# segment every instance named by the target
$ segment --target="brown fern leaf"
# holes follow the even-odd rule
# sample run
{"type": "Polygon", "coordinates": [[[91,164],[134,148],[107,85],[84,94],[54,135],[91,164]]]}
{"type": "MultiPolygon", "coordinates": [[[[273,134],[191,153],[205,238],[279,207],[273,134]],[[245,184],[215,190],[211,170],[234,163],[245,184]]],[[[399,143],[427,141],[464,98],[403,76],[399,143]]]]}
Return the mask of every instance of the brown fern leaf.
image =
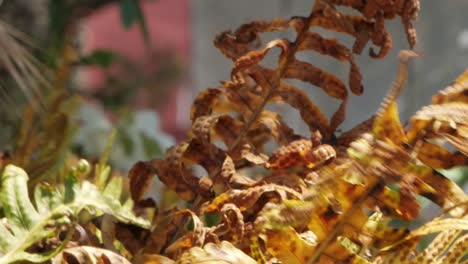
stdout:
{"type": "MultiPolygon", "coordinates": [[[[259,115],[258,119],[253,123],[247,135],[249,141],[253,142],[257,149],[260,150],[270,138],[274,138],[277,142],[281,144],[285,144],[291,141],[296,137],[293,130],[286,124],[281,116],[277,113],[267,110],[263,110],[259,115]]],[[[285,98],[290,93],[284,93],[285,98]]],[[[289,100],[283,99],[285,101],[289,100]]]]}
{"type": "Polygon", "coordinates": [[[269,168],[276,169],[282,169],[291,167],[300,164],[304,164],[308,169],[313,168],[331,161],[335,158],[336,154],[334,149],[330,146],[325,144],[317,146],[314,146],[312,142],[306,139],[301,139],[292,142],[285,146],[281,147],[273,152],[269,160],[269,168]]]}
{"type": "Polygon", "coordinates": [[[334,39],[328,39],[324,38],[317,33],[313,32],[307,32],[304,36],[304,40],[299,44],[298,51],[307,50],[313,50],[322,54],[330,56],[335,58],[341,61],[348,61],[350,65],[349,82],[349,86],[352,92],[358,95],[363,92],[363,88],[361,84],[362,77],[358,66],[355,62],[352,52],[346,47],[338,42],[338,40],[334,39]]]}
{"type": "MultiPolygon", "coordinates": [[[[190,204],[190,208],[175,213],[159,223],[151,237],[155,239],[158,230],[163,236],[161,242],[153,242],[154,248],[180,260],[197,260],[210,250],[202,248],[208,242],[221,243],[220,240],[228,240],[248,252],[248,243],[252,242],[252,255],[263,263],[279,260],[285,263],[367,261],[377,254],[366,255],[354,250],[342,250],[345,244],[365,250],[377,250],[394,244],[406,237],[406,231],[374,226],[378,221],[369,220],[368,211],[380,211],[386,216],[411,219],[417,216],[419,209],[415,194],[425,195],[446,209],[463,201],[459,191],[446,179],[438,179],[432,168],[420,164],[420,159],[443,168],[464,163],[463,159],[428,144],[411,144],[399,120],[395,101],[406,79],[407,59],[416,53],[402,52],[399,77],[375,118],[341,136],[336,147],[335,132],[344,119],[349,95],[346,85],[352,93],[358,95],[363,92],[362,76],[352,53],[361,53],[370,40],[379,50],[369,50],[370,57],[383,58],[391,48],[392,41],[385,24],[386,20],[399,16],[403,18],[412,46],[414,38],[411,24],[417,13],[416,0],[389,1],[329,0],[316,0],[309,16],[269,21],[255,21],[243,25],[236,30],[223,32],[215,38],[214,42],[221,52],[234,62],[230,80],[221,82],[219,87],[207,89],[197,96],[191,110],[192,126],[185,140],[168,150],[164,159],[152,161],[152,169],[165,184],[190,204]],[[348,85],[331,73],[327,72],[307,61],[298,59],[297,53],[310,50],[331,57],[350,65],[348,85]],[[287,83],[287,79],[293,79],[318,87],[341,104],[329,120],[302,90],[287,83]],[[310,139],[298,136],[278,114],[264,108],[271,103],[286,103],[296,109],[310,130],[310,139]],[[355,40],[352,47],[347,47],[335,39],[326,38],[312,31],[315,26],[352,36],[355,40]],[[276,39],[262,45],[262,33],[282,31],[292,28],[297,34],[295,39],[276,39]],[[273,49],[280,49],[277,66],[271,69],[262,65],[266,56],[273,49]],[[221,217],[208,228],[201,221],[203,214],[216,214],[221,217]],[[345,5],[357,10],[360,15],[350,15],[338,10],[336,5],[345,5]],[[207,175],[200,178],[194,175],[191,168],[198,165],[206,169],[207,175]],[[189,221],[194,222],[194,230],[185,230],[189,221]],[[386,184],[395,184],[400,189],[392,191],[386,184]],[[435,185],[442,186],[440,195],[434,191],[435,185]],[[435,161],[440,155],[445,160],[438,165],[435,161]],[[271,143],[280,145],[268,156],[272,148],[271,143]],[[349,145],[349,156],[342,150],[349,145]]],[[[134,196],[140,198],[143,192],[137,189],[148,181],[148,171],[135,168],[131,176],[134,196]]],[[[457,125],[460,133],[464,132],[462,119],[457,125]]],[[[436,133],[445,133],[454,136],[452,132],[438,129],[436,133]]]]}
{"type": "Polygon", "coordinates": [[[230,203],[234,204],[242,211],[246,210],[253,207],[259,200],[260,197],[269,194],[270,198],[268,199],[279,199],[279,201],[284,200],[290,198],[300,199],[301,195],[297,192],[291,189],[286,187],[273,184],[268,184],[247,189],[243,190],[234,190],[236,189],[229,190],[218,196],[211,202],[203,206],[203,212],[215,212],[220,210],[225,204],[230,203]]]}
{"type": "Polygon", "coordinates": [[[186,142],[182,142],[167,150],[166,157],[164,160],[153,160],[152,165],[159,178],[170,188],[176,191],[182,199],[190,201],[194,199],[197,194],[210,197],[210,194],[208,190],[204,190],[200,187],[198,178],[192,174],[190,170],[187,169],[182,159],[185,152],[190,145],[186,142]]]}
{"type": "Polygon", "coordinates": [[[289,104],[294,108],[298,110],[302,119],[308,126],[311,133],[316,130],[318,130],[324,135],[329,135],[331,132],[330,126],[325,116],[322,112],[308,97],[305,92],[294,86],[290,85],[286,83],[282,83],[280,87],[273,93],[271,101],[282,101],[289,104]]]}
{"type": "MultiPolygon", "coordinates": [[[[365,18],[370,20],[375,19],[376,23],[383,23],[379,21],[381,18],[392,19],[397,15],[401,17],[403,25],[404,25],[410,49],[414,47],[416,43],[416,30],[414,29],[413,22],[417,19],[420,8],[420,0],[401,0],[391,1],[371,0],[367,1],[353,0],[330,0],[333,4],[346,6],[357,10],[362,13],[365,18]]],[[[389,35],[384,31],[377,32],[377,28],[382,28],[382,26],[378,26],[374,32],[374,34],[382,34],[389,35]]],[[[379,45],[378,40],[377,43],[373,41],[374,44],[379,45]]]]}
{"type": "Polygon", "coordinates": [[[225,204],[221,209],[220,214],[221,212],[221,217],[222,221],[216,228],[213,232],[217,234],[222,239],[231,241],[235,245],[243,241],[245,232],[245,227],[243,214],[237,206],[233,204],[225,204]]]}

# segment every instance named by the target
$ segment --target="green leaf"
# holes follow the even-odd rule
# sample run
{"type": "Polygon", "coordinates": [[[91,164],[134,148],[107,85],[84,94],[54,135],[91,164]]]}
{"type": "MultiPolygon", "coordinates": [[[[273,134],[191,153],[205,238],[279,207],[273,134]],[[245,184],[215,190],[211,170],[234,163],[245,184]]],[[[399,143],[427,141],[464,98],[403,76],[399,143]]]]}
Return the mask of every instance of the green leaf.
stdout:
{"type": "Polygon", "coordinates": [[[113,177],[105,187],[103,191],[103,195],[109,197],[119,200],[122,194],[123,181],[121,177],[113,177]]]}
{"type": "MultiPolygon", "coordinates": [[[[24,170],[13,165],[8,165],[4,170],[1,177],[2,185],[0,196],[3,206],[6,218],[0,223],[0,263],[15,263],[21,261],[25,261],[37,263],[46,261],[58,253],[70,238],[73,233],[73,229],[67,234],[67,238],[63,241],[61,245],[52,251],[39,253],[39,254],[26,252],[27,249],[36,242],[43,240],[53,235],[55,230],[52,228],[46,228],[47,224],[52,220],[53,213],[38,214],[29,198],[27,186],[28,177],[24,170]]],[[[61,211],[62,207],[57,209],[61,211]]]]}
{"type": "MultiPolygon", "coordinates": [[[[124,203],[120,202],[122,183],[122,178],[111,178],[108,183],[99,188],[95,185],[87,181],[79,182],[76,175],[88,171],[80,166],[71,170],[68,174],[63,187],[55,188],[39,185],[35,189],[34,197],[39,213],[29,198],[27,184],[28,176],[23,169],[10,164],[5,168],[1,177],[2,187],[0,195],[0,199],[3,205],[5,217],[0,223],[0,264],[15,263],[23,261],[37,263],[46,261],[58,254],[68,242],[74,232],[73,226],[78,218],[88,221],[105,214],[109,214],[119,221],[128,224],[132,224],[148,229],[150,225],[147,220],[135,216],[132,210],[132,200],[128,200],[124,203]],[[67,228],[68,232],[66,237],[56,249],[47,252],[35,253],[27,252],[28,248],[39,242],[46,243],[48,238],[58,237],[63,228],[67,228]],[[87,214],[87,218],[80,217],[87,214]]],[[[100,172],[110,176],[110,166],[102,165],[104,169],[100,172]]]]}
{"type": "Polygon", "coordinates": [[[63,201],[61,194],[57,193],[57,192],[53,187],[44,185],[45,184],[38,184],[35,189],[34,192],[34,198],[37,210],[39,214],[41,214],[46,213],[54,208],[58,207],[63,201]]]}
{"type": "Polygon", "coordinates": [[[159,145],[157,141],[152,138],[147,136],[146,133],[142,132],[140,132],[141,139],[143,148],[144,148],[144,153],[147,158],[151,158],[156,156],[160,156],[164,153],[163,152],[160,145],[159,145]]]}
{"type": "Polygon", "coordinates": [[[149,32],[147,28],[146,22],[139,1],[135,0],[120,0],[120,6],[121,20],[123,25],[127,28],[131,27],[137,21],[139,25],[147,46],[150,46],[149,32]]]}
{"type": "Polygon", "coordinates": [[[49,25],[52,37],[53,48],[57,51],[61,50],[64,44],[64,40],[63,35],[65,33],[65,29],[68,22],[69,17],[71,9],[67,6],[66,1],[60,0],[50,0],[48,5],[49,19],[49,25]]]}
{"type": "Polygon", "coordinates": [[[109,158],[117,133],[116,129],[113,129],[110,134],[107,140],[105,148],[100,158],[99,162],[96,166],[95,173],[95,182],[98,187],[100,187],[105,186],[105,185],[109,178],[111,169],[110,168],[107,164],[106,164],[109,158]]]}
{"type": "Polygon", "coordinates": [[[14,222],[18,226],[25,229],[31,228],[37,221],[39,219],[39,215],[27,195],[28,191],[27,183],[28,179],[26,172],[22,169],[13,165],[8,165],[5,169],[2,176],[2,191],[0,195],[0,199],[2,200],[3,207],[6,218],[14,222]]]}
{"type": "Polygon", "coordinates": [[[106,68],[110,67],[113,64],[119,59],[119,55],[117,53],[107,50],[96,50],[90,54],[81,58],[80,60],[80,64],[87,65],[94,65],[106,68]]]}

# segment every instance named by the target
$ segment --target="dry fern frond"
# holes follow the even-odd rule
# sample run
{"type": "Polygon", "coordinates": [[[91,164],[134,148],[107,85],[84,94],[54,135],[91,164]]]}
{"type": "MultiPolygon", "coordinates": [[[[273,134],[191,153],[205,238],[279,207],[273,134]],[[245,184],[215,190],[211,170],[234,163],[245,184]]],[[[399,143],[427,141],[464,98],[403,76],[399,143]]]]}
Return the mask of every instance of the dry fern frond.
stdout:
{"type": "MultiPolygon", "coordinates": [[[[369,41],[381,50],[369,49],[370,57],[381,58],[388,54],[392,41],[385,27],[386,20],[401,16],[411,48],[416,44],[413,23],[419,11],[419,0],[380,1],[342,0],[317,0],[309,16],[247,23],[235,30],[223,32],[214,39],[215,46],[234,63],[230,80],[221,82],[219,87],[206,89],[197,96],[191,110],[192,125],[185,140],[168,150],[164,159],[137,164],[130,175],[133,196],[139,200],[153,172],[185,201],[191,202],[189,209],[171,213],[159,221],[146,249],[155,248],[150,254],[168,254],[179,261],[193,259],[191,252],[180,253],[195,245],[199,253],[204,243],[228,240],[260,263],[377,263],[383,259],[413,261],[416,246],[422,237],[435,231],[410,231],[404,228],[397,229],[387,226],[391,219],[412,220],[419,215],[420,206],[415,197],[424,196],[448,212],[451,217],[447,223],[457,223],[466,213],[467,195],[455,184],[435,170],[467,164],[465,99],[466,77],[461,77],[449,88],[434,97],[434,105],[415,114],[408,129],[400,123],[396,101],[406,82],[409,59],[419,54],[412,51],[400,52],[400,66],[396,80],[375,115],[337,138],[334,132],[344,119],[349,90],[356,95],[362,94],[362,76],[353,55],[360,54],[369,41]],[[311,51],[335,58],[350,65],[348,85],[332,74],[295,56],[302,51],[311,51]],[[287,79],[294,79],[317,87],[341,103],[329,120],[303,90],[288,83],[287,79]],[[310,131],[310,137],[305,138],[296,134],[279,114],[264,107],[276,103],[286,103],[297,110],[310,131]],[[355,40],[352,47],[346,47],[337,40],[325,38],[311,31],[315,26],[352,36],[355,40]],[[291,29],[297,33],[295,39],[275,39],[262,46],[261,33],[281,31],[291,29]],[[272,48],[281,50],[276,69],[261,64],[272,48]],[[435,143],[434,138],[452,143],[460,152],[454,152],[435,143]],[[336,9],[340,4],[358,11],[359,15],[351,15],[336,9]],[[203,167],[207,175],[195,176],[192,169],[195,165],[203,167]],[[214,215],[219,219],[208,226],[199,219],[214,215]],[[190,221],[195,225],[191,230],[185,227],[190,221]],[[156,234],[162,234],[162,238],[155,243],[156,234]],[[195,242],[195,232],[203,239],[195,242]],[[277,146],[268,145],[273,141],[277,146]]],[[[443,235],[420,256],[436,253],[442,259],[439,248],[447,248],[458,257],[464,237],[458,243],[453,236],[465,227],[458,225],[452,233],[443,235]],[[452,237],[454,244],[445,242],[452,237]]]]}

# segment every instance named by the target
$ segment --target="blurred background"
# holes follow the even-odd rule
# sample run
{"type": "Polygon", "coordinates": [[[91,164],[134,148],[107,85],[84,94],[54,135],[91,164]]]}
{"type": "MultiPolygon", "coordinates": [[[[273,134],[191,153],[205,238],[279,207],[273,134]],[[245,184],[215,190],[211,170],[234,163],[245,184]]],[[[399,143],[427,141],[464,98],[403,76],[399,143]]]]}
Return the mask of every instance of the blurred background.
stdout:
{"type": "MultiPolygon", "coordinates": [[[[215,34],[225,30],[234,30],[242,24],[254,20],[271,20],[275,18],[307,15],[312,5],[311,0],[196,0],[163,0],[151,1],[119,0],[4,0],[0,6],[0,46],[7,54],[0,58],[2,65],[0,87],[0,145],[2,150],[13,150],[18,143],[35,136],[41,142],[50,135],[45,132],[42,137],[25,132],[28,128],[50,128],[58,134],[72,132],[66,142],[51,144],[51,149],[71,145],[74,153],[92,159],[98,157],[104,150],[107,138],[113,129],[118,130],[111,157],[111,163],[125,174],[136,161],[159,157],[164,153],[165,149],[184,136],[189,124],[189,113],[192,100],[198,92],[207,87],[216,87],[220,80],[228,80],[232,63],[211,44],[215,34]],[[40,122],[58,111],[67,112],[68,124],[40,122]],[[63,100],[54,101],[46,98],[70,98],[77,95],[80,104],[67,103],[63,100]],[[24,107],[29,107],[29,114],[25,114],[24,107]]],[[[418,42],[416,49],[425,55],[411,62],[408,86],[400,100],[400,108],[403,121],[429,101],[432,95],[452,82],[468,66],[468,2],[461,0],[446,1],[424,1],[417,24],[418,42]]],[[[364,94],[360,97],[352,96],[348,105],[347,118],[341,128],[345,131],[375,112],[396,74],[398,50],[408,48],[401,21],[396,19],[387,24],[393,39],[392,52],[384,60],[373,60],[367,56],[367,51],[356,57],[363,74],[364,94]]],[[[348,73],[348,65],[316,54],[307,54],[308,60],[346,80],[348,73]]],[[[310,94],[313,100],[330,116],[339,104],[317,89],[299,84],[310,94]]],[[[282,109],[283,113],[291,126],[304,134],[307,130],[294,110],[282,109]]],[[[351,39],[326,31],[326,36],[337,38],[349,46],[351,39]]],[[[282,34],[266,34],[265,40],[281,37],[291,37],[291,31],[282,34]]],[[[466,173],[459,174],[461,181],[466,183],[466,173]]]]}

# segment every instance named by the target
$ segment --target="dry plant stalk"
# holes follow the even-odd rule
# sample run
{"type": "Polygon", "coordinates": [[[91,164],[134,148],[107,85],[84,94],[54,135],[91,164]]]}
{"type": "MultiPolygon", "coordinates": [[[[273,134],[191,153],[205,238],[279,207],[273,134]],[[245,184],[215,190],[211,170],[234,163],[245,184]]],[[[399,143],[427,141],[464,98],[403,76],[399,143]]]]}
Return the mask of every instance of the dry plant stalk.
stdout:
{"type": "Polygon", "coordinates": [[[295,57],[301,51],[314,51],[350,64],[348,87],[354,95],[362,95],[361,74],[353,54],[360,54],[370,40],[379,50],[369,49],[369,56],[382,59],[391,47],[391,37],[385,27],[385,21],[398,16],[402,19],[411,49],[416,44],[416,35],[412,22],[416,19],[419,9],[419,0],[316,0],[310,16],[268,21],[255,21],[243,25],[233,32],[223,32],[215,38],[214,45],[234,63],[229,81],[222,81],[220,87],[206,89],[197,96],[191,110],[192,126],[186,138],[168,150],[164,158],[137,163],[129,173],[133,200],[140,201],[154,174],[182,199],[191,203],[188,209],[158,212],[152,233],[136,255],[136,259],[167,257],[182,263],[196,263],[209,259],[217,249],[238,258],[234,261],[272,263],[374,263],[398,256],[402,264],[416,260],[414,256],[438,260],[466,250],[466,237],[461,230],[467,230],[466,213],[467,196],[457,185],[435,170],[467,164],[468,71],[445,90],[434,96],[432,105],[424,108],[413,116],[410,127],[404,128],[399,120],[396,100],[406,80],[408,59],[419,54],[412,51],[401,51],[398,76],[376,115],[337,137],[334,131],[344,121],[348,93],[346,85],[334,75],[295,57]],[[441,207],[450,218],[434,220],[415,232],[390,227],[385,224],[392,218],[411,220],[418,216],[420,210],[415,195],[424,196],[441,207]],[[302,90],[288,83],[285,79],[296,79],[320,88],[330,96],[341,101],[330,121],[302,90]],[[285,103],[296,109],[310,130],[310,139],[296,135],[279,114],[265,109],[266,104],[285,103]],[[352,36],[356,40],[351,49],[334,39],[329,39],[311,31],[316,26],[352,36]],[[260,33],[285,30],[290,27],[296,32],[296,40],[276,39],[261,47],[260,33]],[[415,253],[414,247],[425,234],[442,232],[424,252],[415,253]],[[268,52],[275,47],[281,50],[276,69],[265,67],[260,64],[268,52]],[[351,15],[337,10],[339,4],[357,10],[361,15],[351,15]],[[191,168],[196,165],[203,167],[208,175],[198,178],[191,168]],[[457,150],[451,151],[436,143],[435,139],[451,143],[457,150]],[[439,228],[435,221],[446,221],[453,224],[448,230],[439,228]],[[266,144],[273,140],[279,147],[273,152],[267,152],[266,144]],[[210,225],[202,220],[209,215],[217,215],[217,220],[210,225]],[[450,255],[443,250],[451,245],[450,255]]]}

